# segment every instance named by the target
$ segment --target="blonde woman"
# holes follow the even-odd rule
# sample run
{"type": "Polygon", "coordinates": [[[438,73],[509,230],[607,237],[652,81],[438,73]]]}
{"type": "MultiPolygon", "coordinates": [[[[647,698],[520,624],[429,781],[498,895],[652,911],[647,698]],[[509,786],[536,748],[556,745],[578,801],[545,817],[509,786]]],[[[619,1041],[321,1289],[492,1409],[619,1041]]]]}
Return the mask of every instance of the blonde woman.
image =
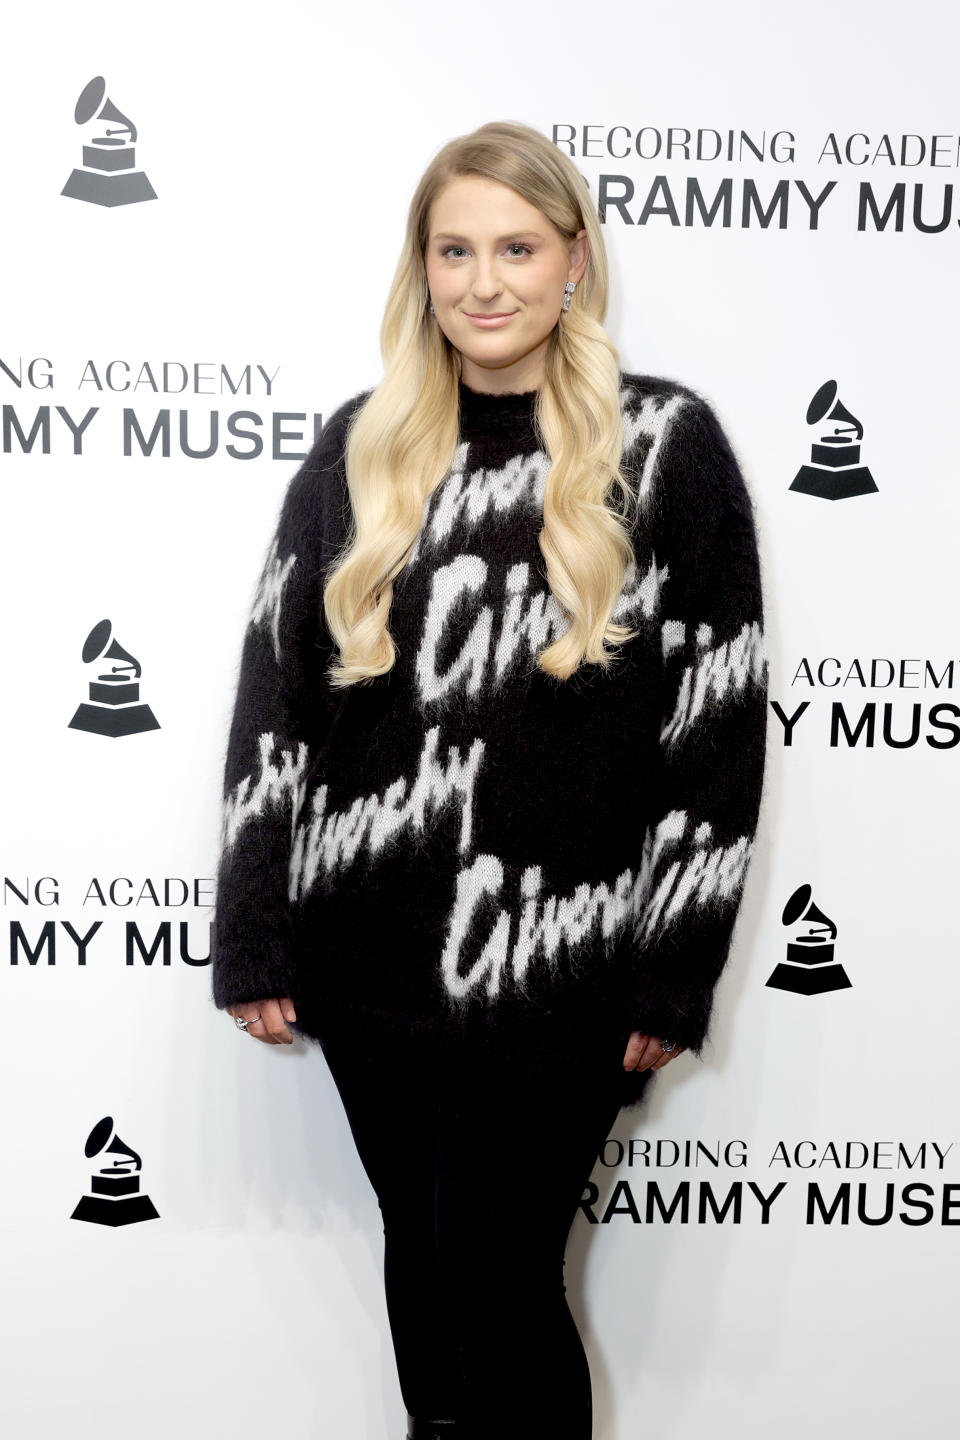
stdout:
{"type": "Polygon", "coordinates": [[[222,843],[214,931],[213,998],[252,1039],[290,1045],[296,1031],[321,1045],[383,1215],[385,1295],[411,1440],[476,1436],[589,1440],[592,1408],[588,1362],[565,1298],[563,1249],[588,1176],[621,1106],[638,1106],[651,1073],[703,1047],[750,859],[761,792],[766,717],[761,590],[752,509],[736,460],[712,409],[695,391],[672,380],[623,371],[603,324],[608,291],[603,236],[584,180],[571,160],[531,128],[496,122],[443,146],[418,183],[382,327],[383,379],[332,415],[287,492],[251,609],[226,760],[222,843]]]}

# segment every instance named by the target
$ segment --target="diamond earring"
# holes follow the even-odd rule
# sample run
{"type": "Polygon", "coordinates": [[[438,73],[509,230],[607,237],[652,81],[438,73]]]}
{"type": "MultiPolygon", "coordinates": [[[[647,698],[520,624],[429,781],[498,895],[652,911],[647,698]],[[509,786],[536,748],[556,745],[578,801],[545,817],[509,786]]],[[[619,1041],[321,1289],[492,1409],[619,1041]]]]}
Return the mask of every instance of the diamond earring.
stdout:
{"type": "Polygon", "coordinates": [[[568,281],[565,287],[565,293],[562,308],[565,311],[569,311],[571,303],[572,296],[576,288],[576,282],[568,281]]]}

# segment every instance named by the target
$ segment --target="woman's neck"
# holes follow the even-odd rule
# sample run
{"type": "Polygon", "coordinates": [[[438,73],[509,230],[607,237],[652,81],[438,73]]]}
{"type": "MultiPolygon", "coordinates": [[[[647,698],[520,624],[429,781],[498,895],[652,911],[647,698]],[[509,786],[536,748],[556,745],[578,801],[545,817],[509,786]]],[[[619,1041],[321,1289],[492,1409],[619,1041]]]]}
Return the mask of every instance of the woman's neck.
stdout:
{"type": "Polygon", "coordinates": [[[534,354],[502,369],[488,369],[478,365],[461,355],[461,382],[475,393],[494,395],[499,394],[525,394],[538,390],[543,383],[545,366],[542,355],[534,354]]]}

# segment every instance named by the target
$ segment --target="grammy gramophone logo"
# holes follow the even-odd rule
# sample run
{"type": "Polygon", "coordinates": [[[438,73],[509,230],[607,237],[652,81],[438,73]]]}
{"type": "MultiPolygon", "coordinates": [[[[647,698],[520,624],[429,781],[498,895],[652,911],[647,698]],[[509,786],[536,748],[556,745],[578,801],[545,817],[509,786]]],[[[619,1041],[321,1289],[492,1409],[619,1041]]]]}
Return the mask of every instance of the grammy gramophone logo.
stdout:
{"type": "Polygon", "coordinates": [[[106,96],[105,77],[95,76],[83,89],[76,103],[74,118],[78,125],[103,122],[102,133],[90,135],[82,150],[82,167],[73,170],[61,194],[68,197],[107,207],[131,204],[158,198],[145,172],[135,169],[136,126],[106,96]]]}
{"type": "Polygon", "coordinates": [[[861,464],[861,441],[864,433],[862,424],[838,399],[838,386],[836,380],[829,380],[817,390],[808,407],[806,415],[807,425],[818,425],[818,439],[811,445],[811,462],[801,467],[789,488],[793,491],[831,500],[850,498],[878,491],[869,469],[861,464]]]}
{"type": "Polygon", "coordinates": [[[102,1163],[91,1175],[90,1192],[81,1197],[70,1218],[113,1227],[159,1218],[158,1213],[149,1195],[140,1192],[140,1172],[142,1165],[140,1156],[117,1135],[112,1116],[104,1116],[92,1129],[85,1144],[84,1153],[87,1158],[101,1157],[102,1163]]]}
{"type": "Polygon", "coordinates": [[[782,912],[782,924],[791,928],[792,934],[787,946],[786,959],[777,965],[767,982],[767,986],[809,996],[852,987],[842,965],[835,959],[834,945],[837,935],[837,925],[812,902],[812,886],[804,883],[791,895],[782,912]]]}
{"type": "Polygon", "coordinates": [[[96,672],[88,687],[89,700],[79,705],[67,727],[112,738],[127,736],[161,728],[148,704],[140,703],[139,678],[142,670],[139,661],[115,640],[111,640],[113,626],[108,618],[97,623],[87,636],[82,649],[82,659],[85,664],[95,664],[96,672]]]}

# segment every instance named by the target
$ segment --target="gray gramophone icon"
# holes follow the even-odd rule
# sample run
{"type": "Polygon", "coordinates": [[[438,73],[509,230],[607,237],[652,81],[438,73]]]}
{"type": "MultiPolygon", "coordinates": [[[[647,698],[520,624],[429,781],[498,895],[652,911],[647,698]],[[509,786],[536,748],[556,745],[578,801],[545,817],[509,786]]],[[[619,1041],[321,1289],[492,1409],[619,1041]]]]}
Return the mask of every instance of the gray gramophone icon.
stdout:
{"type": "Polygon", "coordinates": [[[806,421],[808,425],[822,423],[819,440],[811,446],[811,463],[801,467],[789,488],[793,491],[831,500],[850,498],[878,491],[869,468],[860,465],[860,441],[863,436],[863,426],[837,398],[838,387],[836,380],[828,380],[814,395],[808,407],[806,421]],[[838,422],[831,428],[826,422],[838,422]]]}
{"type": "Polygon", "coordinates": [[[837,927],[812,901],[812,887],[804,883],[789,897],[782,914],[782,924],[797,927],[793,938],[788,942],[786,961],[777,965],[767,982],[767,986],[809,996],[852,987],[843,966],[833,958],[837,927]]]}
{"type": "Polygon", "coordinates": [[[105,1162],[91,1176],[90,1193],[81,1197],[70,1218],[115,1227],[160,1217],[149,1195],[140,1192],[141,1157],[116,1134],[112,1117],[106,1115],[93,1127],[86,1141],[84,1152],[88,1159],[102,1154],[105,1162]],[[106,1156],[121,1157],[107,1161],[106,1156]]]}
{"type": "Polygon", "coordinates": [[[104,77],[96,75],[83,89],[76,103],[74,118],[79,126],[92,120],[116,122],[114,128],[109,128],[83,145],[82,168],[74,169],[62,191],[62,195],[102,206],[112,207],[156,199],[156,194],[145,173],[135,170],[136,126],[105,95],[106,87],[104,77]]]}
{"type": "Polygon", "coordinates": [[[108,618],[95,624],[84,642],[81,658],[86,665],[99,660],[104,668],[107,661],[120,661],[102,669],[89,684],[89,702],[80,703],[67,727],[113,738],[159,729],[159,724],[149,706],[139,701],[141,664],[114,639],[111,643],[112,625],[108,618]]]}

